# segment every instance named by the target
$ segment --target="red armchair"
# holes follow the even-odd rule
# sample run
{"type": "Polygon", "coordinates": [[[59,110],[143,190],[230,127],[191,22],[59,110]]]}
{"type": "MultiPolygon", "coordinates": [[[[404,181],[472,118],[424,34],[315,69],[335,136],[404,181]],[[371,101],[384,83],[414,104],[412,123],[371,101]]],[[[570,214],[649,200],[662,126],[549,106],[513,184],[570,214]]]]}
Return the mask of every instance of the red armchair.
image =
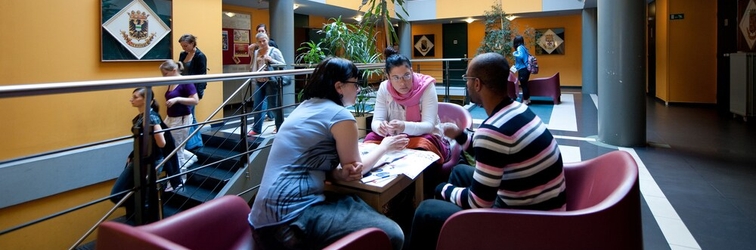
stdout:
{"type": "Polygon", "coordinates": [[[566,164],[564,168],[567,188],[567,211],[538,211],[503,209],[476,209],[464,210],[456,213],[446,221],[439,236],[437,249],[629,249],[643,249],[641,224],[640,195],[638,180],[638,170],[635,160],[625,151],[614,151],[590,160],[571,164],[566,164]]]}
{"type": "MultiPolygon", "coordinates": [[[[528,83],[529,90],[531,96],[544,96],[551,97],[555,105],[561,103],[561,94],[559,73],[557,72],[556,74],[550,77],[530,79],[528,83]]],[[[510,74],[507,84],[507,89],[509,97],[515,100],[519,97],[520,90],[519,83],[517,79],[514,74],[510,74]]]]}
{"type": "Polygon", "coordinates": [[[324,250],[382,250],[393,249],[389,238],[387,234],[378,228],[366,228],[352,233],[327,246],[324,250]]]}
{"type": "Polygon", "coordinates": [[[561,103],[561,94],[559,72],[550,77],[530,79],[528,83],[528,86],[531,96],[547,96],[553,99],[554,104],[558,104],[561,103]]]}
{"type": "Polygon", "coordinates": [[[237,196],[230,195],[209,201],[201,205],[156,222],[146,225],[134,227],[114,222],[105,222],[100,225],[95,249],[245,249],[255,249],[251,228],[247,220],[250,209],[245,200],[237,196]]]}
{"type": "MultiPolygon", "coordinates": [[[[438,114],[440,122],[455,122],[459,128],[472,128],[473,123],[471,115],[468,110],[461,106],[453,103],[448,103],[440,102],[438,105],[438,114]]],[[[443,164],[440,178],[444,180],[448,177],[452,169],[459,161],[462,149],[461,146],[456,143],[453,139],[450,144],[450,159],[443,164]]]]}

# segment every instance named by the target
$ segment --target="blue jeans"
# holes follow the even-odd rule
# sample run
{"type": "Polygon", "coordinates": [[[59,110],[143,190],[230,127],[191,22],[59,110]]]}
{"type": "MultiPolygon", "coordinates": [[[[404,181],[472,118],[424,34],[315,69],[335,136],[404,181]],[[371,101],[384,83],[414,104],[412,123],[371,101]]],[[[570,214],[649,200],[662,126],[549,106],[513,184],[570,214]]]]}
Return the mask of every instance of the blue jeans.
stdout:
{"type": "MultiPolygon", "coordinates": [[[[255,91],[253,95],[254,101],[254,106],[253,111],[259,111],[264,110],[264,103],[267,99],[268,104],[268,108],[275,108],[280,106],[278,99],[278,82],[274,81],[269,81],[265,83],[256,83],[256,87],[255,91]]],[[[265,112],[261,112],[254,115],[254,123],[252,129],[253,132],[260,134],[262,131],[263,120],[263,116],[265,112]]],[[[283,111],[279,109],[271,112],[275,112],[275,124],[277,128],[282,124],[283,120],[283,111]]]]}
{"type": "Polygon", "coordinates": [[[388,235],[394,249],[401,249],[404,241],[404,235],[398,224],[385,216],[380,214],[355,195],[327,194],[326,201],[317,204],[305,209],[298,218],[283,224],[255,229],[256,241],[261,242],[269,249],[321,249],[349,234],[367,228],[376,227],[382,230],[388,235]]]}

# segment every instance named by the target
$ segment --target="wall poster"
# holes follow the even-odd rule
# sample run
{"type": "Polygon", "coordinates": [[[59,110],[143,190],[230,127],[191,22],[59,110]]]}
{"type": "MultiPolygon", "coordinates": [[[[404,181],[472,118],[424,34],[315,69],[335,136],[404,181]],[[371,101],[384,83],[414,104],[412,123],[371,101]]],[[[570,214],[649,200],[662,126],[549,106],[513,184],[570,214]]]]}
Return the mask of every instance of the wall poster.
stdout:
{"type": "Polygon", "coordinates": [[[414,45],[414,57],[434,57],[435,52],[434,45],[434,34],[427,34],[425,35],[416,35],[413,37],[414,45]]]}
{"type": "Polygon", "coordinates": [[[536,29],[535,36],[536,45],[535,48],[536,55],[564,55],[565,51],[565,44],[564,46],[565,38],[565,33],[564,28],[550,28],[548,29],[536,29]]]}
{"type": "Polygon", "coordinates": [[[101,0],[101,61],[160,61],[172,58],[172,34],[171,30],[172,4],[171,0],[151,0],[146,2],[142,0],[101,0]]]}

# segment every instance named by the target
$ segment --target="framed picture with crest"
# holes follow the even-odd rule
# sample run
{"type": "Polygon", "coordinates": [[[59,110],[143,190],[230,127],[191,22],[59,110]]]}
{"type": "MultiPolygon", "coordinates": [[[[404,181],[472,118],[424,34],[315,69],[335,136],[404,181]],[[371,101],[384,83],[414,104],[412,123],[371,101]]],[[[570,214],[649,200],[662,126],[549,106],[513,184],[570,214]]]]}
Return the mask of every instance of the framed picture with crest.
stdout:
{"type": "Polygon", "coordinates": [[[547,29],[535,29],[535,55],[565,55],[565,28],[549,28],[547,29]]]}
{"type": "Polygon", "coordinates": [[[172,58],[172,1],[168,0],[101,0],[101,61],[106,62],[131,61],[161,61],[172,58]]]}

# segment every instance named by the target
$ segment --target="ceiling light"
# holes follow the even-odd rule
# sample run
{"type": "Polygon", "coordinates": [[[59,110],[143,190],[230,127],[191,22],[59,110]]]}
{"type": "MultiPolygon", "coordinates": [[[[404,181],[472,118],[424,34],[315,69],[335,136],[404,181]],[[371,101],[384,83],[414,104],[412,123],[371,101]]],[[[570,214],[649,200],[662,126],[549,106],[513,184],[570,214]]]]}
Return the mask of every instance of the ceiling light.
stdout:
{"type": "Polygon", "coordinates": [[[301,6],[297,4],[293,4],[293,9],[295,10],[301,6]]]}
{"type": "Polygon", "coordinates": [[[463,21],[467,22],[469,24],[475,21],[476,20],[470,17],[469,17],[463,21]]]}
{"type": "Polygon", "coordinates": [[[506,18],[507,19],[510,21],[512,21],[518,17],[514,15],[507,15],[506,18]]]}
{"type": "Polygon", "coordinates": [[[229,17],[234,17],[235,15],[235,13],[231,12],[225,12],[224,14],[229,17]]]}
{"type": "Polygon", "coordinates": [[[353,19],[357,21],[357,22],[361,22],[363,17],[362,15],[358,15],[353,18],[353,19]]]}

